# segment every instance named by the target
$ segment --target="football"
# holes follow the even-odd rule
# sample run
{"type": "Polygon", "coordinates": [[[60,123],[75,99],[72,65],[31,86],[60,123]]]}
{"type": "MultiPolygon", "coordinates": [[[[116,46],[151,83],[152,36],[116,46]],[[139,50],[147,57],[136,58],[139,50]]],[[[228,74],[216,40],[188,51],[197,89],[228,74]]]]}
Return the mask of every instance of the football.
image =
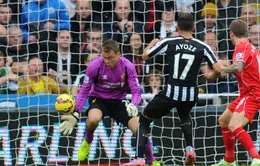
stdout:
{"type": "Polygon", "coordinates": [[[75,98],[73,96],[66,94],[62,94],[60,95],[56,98],[55,107],[56,111],[61,112],[59,113],[66,114],[73,113],[75,109],[75,98]]]}

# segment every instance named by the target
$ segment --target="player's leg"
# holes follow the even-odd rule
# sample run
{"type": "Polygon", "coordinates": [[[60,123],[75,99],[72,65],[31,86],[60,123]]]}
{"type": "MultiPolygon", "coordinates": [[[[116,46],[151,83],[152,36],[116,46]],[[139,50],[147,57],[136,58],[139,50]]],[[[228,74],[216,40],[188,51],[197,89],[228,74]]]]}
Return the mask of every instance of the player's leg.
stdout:
{"type": "Polygon", "coordinates": [[[103,114],[101,110],[97,108],[92,108],[94,109],[89,110],[88,115],[88,117],[86,121],[87,128],[86,131],[85,140],[89,143],[91,143],[93,139],[93,136],[94,132],[98,125],[101,120],[102,120],[103,114]]]}
{"type": "MultiPolygon", "coordinates": [[[[148,137],[145,145],[145,153],[147,164],[152,164],[155,160],[156,162],[156,159],[153,154],[152,144],[151,143],[148,137]]],[[[139,117],[135,117],[131,118],[128,122],[128,128],[135,134],[133,135],[137,135],[137,130],[139,122],[139,117]]]]}
{"type": "Polygon", "coordinates": [[[93,135],[95,130],[99,123],[102,119],[106,113],[106,110],[104,105],[102,99],[90,98],[89,101],[90,105],[89,108],[86,113],[87,117],[88,117],[86,121],[86,131],[85,138],[82,143],[79,149],[78,153],[78,157],[80,161],[84,161],[88,155],[91,143],[93,140],[93,135]]]}
{"type": "MultiPolygon", "coordinates": [[[[158,119],[170,112],[170,111],[173,107],[173,100],[164,96],[163,94],[158,94],[150,101],[141,115],[139,119],[139,121],[137,133],[136,154],[137,160],[136,160],[124,165],[132,165],[130,166],[141,165],[138,163],[143,163],[144,159],[144,154],[148,154],[146,152],[146,145],[148,145],[148,139],[150,131],[150,124],[154,119],[158,119]]],[[[152,165],[159,165],[159,163],[155,163],[152,165]]]]}
{"type": "Polygon", "coordinates": [[[228,107],[221,115],[218,120],[221,130],[224,144],[225,150],[225,156],[223,160],[216,164],[211,166],[236,166],[235,161],[235,140],[232,136],[232,133],[228,128],[229,123],[233,114],[233,111],[239,102],[240,100],[240,98],[238,98],[232,102],[228,107]]]}
{"type": "Polygon", "coordinates": [[[225,149],[225,154],[224,161],[228,162],[229,163],[234,163],[235,159],[235,139],[232,135],[232,133],[229,129],[228,126],[230,121],[233,114],[232,111],[229,110],[234,108],[231,107],[233,106],[231,105],[226,109],[219,118],[218,121],[220,125],[221,130],[223,138],[223,141],[225,149]]]}
{"type": "Polygon", "coordinates": [[[185,164],[195,164],[195,153],[193,145],[193,141],[192,130],[193,132],[192,121],[190,116],[190,112],[193,107],[194,106],[196,102],[179,102],[177,105],[177,111],[180,119],[182,131],[183,132],[186,144],[186,159],[185,164]]]}
{"type": "Polygon", "coordinates": [[[259,101],[256,101],[254,97],[250,96],[247,96],[242,99],[236,108],[233,114],[228,127],[229,129],[232,133],[233,137],[238,139],[241,144],[248,152],[253,159],[255,159],[253,164],[251,165],[260,165],[260,157],[256,148],[254,145],[250,135],[243,128],[244,126],[250,122],[252,123],[255,113],[259,110],[260,106],[259,101]]]}
{"type": "Polygon", "coordinates": [[[139,122],[137,133],[137,156],[138,158],[142,158],[145,151],[145,144],[147,143],[147,139],[150,133],[150,124],[153,120],[158,119],[159,119],[169,113],[172,108],[174,107],[174,103],[173,100],[163,95],[159,95],[156,95],[148,104],[144,110],[140,117],[139,122]]]}
{"type": "MultiPolygon", "coordinates": [[[[139,121],[139,117],[132,117],[128,116],[128,115],[125,104],[123,103],[118,103],[117,106],[113,110],[112,116],[116,121],[121,123],[125,126],[126,126],[132,131],[134,135],[136,135],[139,121]]],[[[154,157],[152,147],[149,140],[149,143],[147,140],[146,149],[146,155],[147,163],[149,164],[153,164],[151,163],[156,162],[156,158],[154,157]]]]}

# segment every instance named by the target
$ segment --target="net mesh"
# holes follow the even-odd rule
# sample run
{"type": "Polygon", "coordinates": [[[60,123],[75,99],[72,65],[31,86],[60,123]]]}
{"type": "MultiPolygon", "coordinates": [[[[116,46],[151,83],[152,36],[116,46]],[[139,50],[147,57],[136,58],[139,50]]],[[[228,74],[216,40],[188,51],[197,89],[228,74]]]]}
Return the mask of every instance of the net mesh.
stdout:
{"type": "MultiPolygon", "coordinates": [[[[144,49],[152,39],[178,35],[176,22],[178,18],[178,13],[185,11],[193,14],[196,25],[193,33],[194,37],[204,41],[210,46],[217,56],[228,64],[231,63],[232,55],[234,48],[229,38],[229,25],[233,19],[241,18],[249,24],[249,41],[260,50],[260,9],[259,0],[233,0],[227,1],[175,0],[136,0],[132,1],[124,0],[111,1],[105,0],[0,0],[0,122],[0,147],[1,165],[101,165],[117,165],[128,161],[134,157],[135,151],[135,138],[130,130],[108,118],[104,119],[99,125],[95,133],[87,161],[79,162],[77,156],[79,147],[84,137],[86,127],[85,122],[86,117],[82,116],[76,128],[71,136],[64,136],[59,133],[60,116],[54,109],[55,100],[58,94],[68,93],[76,96],[84,78],[84,74],[88,64],[102,53],[101,43],[109,39],[116,40],[120,45],[121,56],[125,57],[135,65],[139,81],[142,87],[143,99],[140,109],[141,111],[154,94],[165,87],[167,63],[162,55],[144,62],[141,58],[144,49]],[[36,75],[43,75],[40,82],[35,81],[36,75]]],[[[200,99],[191,114],[194,128],[193,132],[198,164],[207,165],[217,162],[224,157],[224,148],[218,122],[218,117],[225,109],[228,103],[238,96],[238,90],[236,78],[232,75],[223,75],[215,82],[211,83],[205,82],[200,72],[198,80],[200,99]]],[[[177,114],[174,109],[170,114],[155,122],[151,125],[152,133],[151,140],[153,144],[155,156],[165,164],[174,165],[182,165],[185,158],[184,149],[185,145],[177,114]]],[[[257,114],[253,124],[244,128],[251,134],[257,148],[259,149],[259,127],[257,114]]],[[[250,156],[237,144],[236,159],[247,166],[250,162],[250,156]]],[[[127,97],[131,100],[131,94],[127,97]]]]}

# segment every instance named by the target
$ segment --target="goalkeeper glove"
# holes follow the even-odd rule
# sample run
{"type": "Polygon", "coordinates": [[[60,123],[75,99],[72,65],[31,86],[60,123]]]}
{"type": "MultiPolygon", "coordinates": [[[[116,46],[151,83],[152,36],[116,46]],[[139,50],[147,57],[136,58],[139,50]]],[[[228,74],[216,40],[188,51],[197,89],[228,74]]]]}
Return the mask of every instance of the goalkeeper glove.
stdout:
{"type": "Polygon", "coordinates": [[[76,110],[75,112],[68,115],[64,115],[61,117],[62,118],[60,119],[65,121],[60,125],[59,130],[60,128],[60,132],[63,132],[63,135],[68,135],[66,134],[70,135],[72,133],[73,129],[77,122],[79,117],[79,114],[76,110]]]}
{"type": "Polygon", "coordinates": [[[127,100],[123,100],[123,101],[125,104],[128,115],[128,116],[132,117],[136,117],[138,114],[138,109],[133,103],[129,103],[129,101],[127,100]]]}

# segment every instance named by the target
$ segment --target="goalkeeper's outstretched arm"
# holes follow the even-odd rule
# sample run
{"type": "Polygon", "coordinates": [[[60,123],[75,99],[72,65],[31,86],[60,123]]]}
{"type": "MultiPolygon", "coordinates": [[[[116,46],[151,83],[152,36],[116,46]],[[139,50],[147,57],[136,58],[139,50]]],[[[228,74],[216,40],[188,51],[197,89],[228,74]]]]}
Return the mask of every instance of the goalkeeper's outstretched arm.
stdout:
{"type": "Polygon", "coordinates": [[[89,98],[89,93],[93,84],[94,84],[94,79],[96,75],[97,71],[97,67],[90,64],[88,68],[87,69],[83,84],[77,97],[76,102],[76,107],[75,112],[72,113],[68,115],[63,115],[60,119],[65,121],[60,125],[60,132],[64,133],[62,134],[65,135],[69,135],[72,133],[73,129],[77,122],[79,117],[79,113],[82,112],[83,109],[86,102],[87,98],[89,98]]]}

